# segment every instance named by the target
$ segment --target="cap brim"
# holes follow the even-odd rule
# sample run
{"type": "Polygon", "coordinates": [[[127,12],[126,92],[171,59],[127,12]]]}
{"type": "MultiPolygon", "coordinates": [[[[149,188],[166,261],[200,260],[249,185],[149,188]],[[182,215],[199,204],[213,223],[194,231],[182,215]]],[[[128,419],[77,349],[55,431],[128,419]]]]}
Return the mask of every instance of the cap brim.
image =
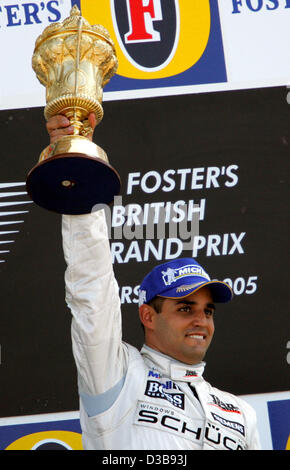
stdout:
{"type": "Polygon", "coordinates": [[[188,289],[184,286],[178,293],[176,287],[167,290],[159,294],[158,296],[166,298],[174,299],[178,299],[185,298],[202,288],[208,286],[212,294],[213,301],[217,303],[225,303],[230,301],[233,297],[233,292],[229,285],[221,281],[208,281],[204,282],[196,283],[196,285],[188,289]]]}

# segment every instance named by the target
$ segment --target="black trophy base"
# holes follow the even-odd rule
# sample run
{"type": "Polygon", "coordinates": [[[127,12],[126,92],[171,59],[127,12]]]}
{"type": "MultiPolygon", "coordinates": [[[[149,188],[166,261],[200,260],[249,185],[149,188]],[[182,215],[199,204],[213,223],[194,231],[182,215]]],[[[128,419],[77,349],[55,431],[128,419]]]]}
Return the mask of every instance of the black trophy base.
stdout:
{"type": "Polygon", "coordinates": [[[27,191],[32,200],[38,205],[43,208],[57,213],[75,215],[87,214],[98,209],[97,204],[103,204],[110,205],[114,200],[114,196],[119,194],[121,185],[119,176],[115,169],[101,159],[87,156],[83,154],[62,154],[47,159],[37,164],[28,174],[26,184],[27,191]]]}

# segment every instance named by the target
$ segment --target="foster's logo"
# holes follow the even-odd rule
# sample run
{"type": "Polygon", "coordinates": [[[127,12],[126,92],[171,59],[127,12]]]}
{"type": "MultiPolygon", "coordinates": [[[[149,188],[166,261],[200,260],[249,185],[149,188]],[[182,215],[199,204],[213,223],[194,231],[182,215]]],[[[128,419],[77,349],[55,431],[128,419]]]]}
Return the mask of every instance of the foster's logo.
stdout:
{"type": "Polygon", "coordinates": [[[182,78],[182,85],[193,83],[204,83],[227,80],[226,75],[218,6],[216,0],[112,0],[100,3],[89,0],[80,0],[81,14],[92,24],[100,23],[107,28],[115,44],[119,65],[117,73],[106,89],[123,89],[170,85],[167,80],[179,80],[180,74],[187,73],[182,78]],[[154,82],[149,82],[156,79],[162,79],[154,82]]]}
{"type": "Polygon", "coordinates": [[[179,15],[179,4],[177,0],[147,0],[147,2],[140,0],[113,0],[113,10],[116,33],[118,37],[118,41],[127,59],[138,69],[143,70],[148,72],[156,70],[160,70],[168,64],[175,52],[179,37],[180,24],[179,15]]]}

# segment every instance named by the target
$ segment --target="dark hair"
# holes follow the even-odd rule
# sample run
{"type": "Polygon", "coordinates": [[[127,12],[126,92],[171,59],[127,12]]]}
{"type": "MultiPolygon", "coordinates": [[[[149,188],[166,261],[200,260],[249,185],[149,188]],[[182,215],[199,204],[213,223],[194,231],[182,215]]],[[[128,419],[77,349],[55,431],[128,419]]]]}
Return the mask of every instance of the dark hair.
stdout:
{"type": "Polygon", "coordinates": [[[156,313],[160,313],[162,309],[163,301],[164,303],[165,298],[159,296],[155,296],[149,303],[148,301],[148,305],[152,307],[156,312],[156,313]]]}
{"type": "MultiPolygon", "coordinates": [[[[154,309],[156,313],[160,313],[162,309],[163,301],[164,303],[165,298],[163,298],[159,296],[155,296],[151,301],[146,304],[148,305],[154,309]]],[[[143,324],[141,321],[141,326],[144,334],[145,330],[145,329],[143,324]]]]}

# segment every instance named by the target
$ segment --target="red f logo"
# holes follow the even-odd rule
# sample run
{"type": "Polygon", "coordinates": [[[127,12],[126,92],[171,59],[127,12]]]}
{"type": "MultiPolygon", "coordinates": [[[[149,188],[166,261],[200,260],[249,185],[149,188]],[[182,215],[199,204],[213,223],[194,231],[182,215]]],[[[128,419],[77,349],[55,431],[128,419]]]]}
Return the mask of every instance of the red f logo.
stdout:
{"type": "Polygon", "coordinates": [[[128,18],[129,18],[130,30],[125,36],[125,42],[128,43],[155,41],[160,41],[160,33],[153,28],[153,21],[162,20],[162,14],[160,0],[127,0],[128,18]]]}

